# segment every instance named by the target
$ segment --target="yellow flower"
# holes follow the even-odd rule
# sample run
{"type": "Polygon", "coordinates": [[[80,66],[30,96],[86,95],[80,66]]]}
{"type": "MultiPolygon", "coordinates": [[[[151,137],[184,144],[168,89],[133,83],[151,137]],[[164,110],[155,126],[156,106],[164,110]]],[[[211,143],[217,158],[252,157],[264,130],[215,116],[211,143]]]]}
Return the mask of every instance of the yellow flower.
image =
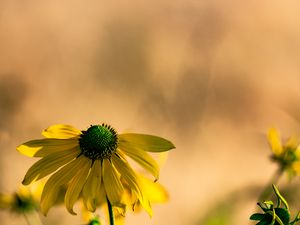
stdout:
{"type": "Polygon", "coordinates": [[[153,175],[156,180],[159,176],[159,168],[156,162],[147,152],[163,152],[174,148],[174,145],[168,140],[155,136],[142,134],[130,133],[119,134],[111,127],[105,124],[90,126],[86,131],[81,131],[69,125],[53,125],[43,131],[42,135],[46,138],[27,142],[17,147],[18,152],[31,157],[42,157],[27,172],[23,181],[25,185],[51,174],[44,187],[41,198],[41,209],[44,215],[47,215],[48,211],[54,204],[57,198],[60,187],[66,185],[67,189],[64,197],[64,201],[67,209],[71,214],[76,214],[73,210],[73,206],[78,199],[82,196],[85,205],[88,210],[92,212],[96,210],[96,206],[108,200],[113,206],[124,208],[125,206],[121,200],[125,190],[120,178],[125,180],[133,194],[150,216],[152,215],[152,209],[140,179],[136,174],[127,161],[127,156],[136,162],[153,175]]]}
{"type": "Polygon", "coordinates": [[[300,174],[300,151],[299,140],[293,136],[291,137],[283,144],[282,143],[279,131],[274,128],[270,128],[268,134],[268,139],[271,149],[273,152],[272,159],[280,165],[281,172],[282,171],[286,171],[290,176],[294,176],[296,174],[300,174]]]}
{"type": "Polygon", "coordinates": [[[0,193],[0,209],[8,209],[12,211],[13,212],[20,214],[30,213],[30,212],[38,210],[38,203],[40,199],[41,191],[42,186],[41,186],[39,182],[37,185],[25,186],[20,186],[18,190],[12,194],[8,194],[0,193]]]}

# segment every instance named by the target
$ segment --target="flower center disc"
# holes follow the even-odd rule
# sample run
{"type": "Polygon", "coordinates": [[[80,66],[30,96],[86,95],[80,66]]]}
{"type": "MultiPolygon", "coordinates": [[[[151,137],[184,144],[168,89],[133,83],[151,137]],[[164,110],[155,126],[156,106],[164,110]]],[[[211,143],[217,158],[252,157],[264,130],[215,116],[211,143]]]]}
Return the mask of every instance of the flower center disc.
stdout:
{"type": "Polygon", "coordinates": [[[94,125],[89,128],[85,131],[82,131],[82,134],[79,139],[79,145],[83,155],[84,155],[92,160],[110,158],[112,154],[116,151],[117,145],[118,140],[116,131],[113,128],[108,125],[104,124],[100,125],[94,125]]]}

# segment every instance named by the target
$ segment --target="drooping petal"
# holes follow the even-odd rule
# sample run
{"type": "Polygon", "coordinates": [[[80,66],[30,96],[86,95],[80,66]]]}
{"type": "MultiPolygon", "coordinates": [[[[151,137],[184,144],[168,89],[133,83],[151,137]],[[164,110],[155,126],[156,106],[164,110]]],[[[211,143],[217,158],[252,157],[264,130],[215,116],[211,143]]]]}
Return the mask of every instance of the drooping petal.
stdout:
{"type": "Polygon", "coordinates": [[[125,225],[125,213],[126,213],[123,209],[115,207],[114,209],[113,207],[113,212],[115,219],[115,225],[125,225]]]}
{"type": "Polygon", "coordinates": [[[33,140],[25,143],[17,147],[17,149],[20,153],[30,157],[43,157],[48,155],[52,153],[63,151],[74,148],[74,147],[78,146],[78,139],[62,139],[44,138],[46,139],[33,140]]]}
{"type": "MultiPolygon", "coordinates": [[[[151,180],[145,177],[140,174],[136,174],[137,177],[140,182],[142,188],[150,203],[163,203],[167,201],[169,197],[168,198],[168,193],[164,187],[160,184],[157,182],[153,182],[153,180],[151,180]]],[[[134,204],[134,211],[139,211],[143,208],[142,207],[136,196],[132,194],[128,193],[126,197],[127,197],[127,205],[134,204]]]]}
{"type": "Polygon", "coordinates": [[[61,187],[63,185],[68,183],[84,165],[86,162],[86,160],[84,156],[80,156],[62,168],[50,177],[44,187],[41,198],[41,210],[44,215],[48,215],[47,214],[49,210],[54,204],[56,200],[61,187]]]}
{"type": "Polygon", "coordinates": [[[157,163],[148,153],[134,145],[129,144],[131,143],[126,143],[122,142],[119,145],[119,149],[135,161],[153,175],[155,178],[157,180],[159,176],[159,167],[157,163]]]}
{"type": "Polygon", "coordinates": [[[116,155],[113,155],[112,158],[113,165],[114,165],[121,175],[126,181],[134,194],[136,195],[140,202],[143,207],[150,216],[152,216],[152,209],[149,201],[142,187],[141,183],[139,179],[133,170],[128,163],[124,160],[123,160],[116,155]]]}
{"type": "Polygon", "coordinates": [[[85,203],[84,205],[83,201],[80,201],[80,206],[81,212],[82,222],[83,220],[84,224],[88,224],[92,225],[94,224],[90,224],[91,220],[95,217],[94,213],[86,209],[88,208],[85,207],[85,203]]]}
{"type": "Polygon", "coordinates": [[[166,139],[156,136],[143,134],[131,133],[126,133],[118,135],[119,141],[119,143],[124,145],[128,144],[128,143],[137,148],[142,149],[145,151],[154,152],[163,152],[175,148],[175,147],[172,142],[166,139]]]}
{"type": "Polygon", "coordinates": [[[146,193],[148,198],[151,203],[162,203],[167,201],[169,197],[168,198],[168,193],[164,187],[160,184],[158,182],[154,182],[151,180],[143,176],[140,175],[138,176],[141,182],[142,186],[146,193]]]}
{"type": "Polygon", "coordinates": [[[71,161],[75,158],[80,154],[80,152],[78,148],[74,148],[72,149],[60,152],[50,154],[33,164],[27,172],[22,183],[25,185],[27,185],[34,181],[36,181],[56,171],[57,169],[71,161]]]}
{"type": "Polygon", "coordinates": [[[281,142],[280,135],[277,129],[273,128],[271,128],[270,130],[269,128],[268,136],[268,140],[271,148],[273,152],[276,156],[279,156],[283,151],[282,143],[281,142]]]}
{"type": "Polygon", "coordinates": [[[73,206],[78,199],[81,192],[88,176],[89,170],[90,170],[92,161],[89,159],[85,157],[83,157],[82,161],[83,166],[78,170],[76,174],[69,183],[67,191],[65,195],[65,201],[66,207],[69,212],[74,215],[76,215],[76,214],[73,210],[73,206]]]}
{"type": "Polygon", "coordinates": [[[47,138],[48,138],[67,139],[76,137],[81,134],[81,131],[69,125],[57,124],[58,125],[53,125],[42,131],[42,135],[47,138]]]}
{"type": "Polygon", "coordinates": [[[116,215],[115,221],[115,225],[125,225],[125,217],[122,215],[118,215],[117,217],[116,215]]]}
{"type": "MultiPolygon", "coordinates": [[[[83,199],[85,206],[89,211],[93,212],[96,210],[97,198],[99,194],[101,191],[101,178],[102,173],[101,164],[100,160],[95,160],[91,169],[90,173],[84,186],[82,191],[83,199]]],[[[104,200],[106,201],[105,197],[104,195],[104,200]]]]}
{"type": "Polygon", "coordinates": [[[108,198],[112,205],[115,206],[122,207],[121,201],[122,197],[122,195],[124,192],[124,188],[120,180],[120,176],[117,172],[117,170],[116,170],[108,159],[104,159],[102,164],[103,168],[103,172],[102,173],[105,190],[108,198]]]}

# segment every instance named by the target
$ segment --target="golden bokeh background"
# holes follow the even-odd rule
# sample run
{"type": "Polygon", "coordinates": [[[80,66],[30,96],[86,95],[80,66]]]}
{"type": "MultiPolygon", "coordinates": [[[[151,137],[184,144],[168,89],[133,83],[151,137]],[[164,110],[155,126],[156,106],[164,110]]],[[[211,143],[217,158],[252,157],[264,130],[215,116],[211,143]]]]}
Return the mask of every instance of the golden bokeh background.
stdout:
{"type": "MultiPolygon", "coordinates": [[[[86,129],[90,124],[109,123],[119,131],[131,131],[158,135],[172,140],[177,148],[169,153],[168,159],[161,171],[160,182],[169,189],[170,201],[166,204],[154,206],[154,215],[151,220],[145,213],[127,216],[127,224],[184,225],[200,225],[199,221],[220,201],[233,193],[238,193],[241,197],[236,208],[240,209],[231,224],[251,224],[248,218],[256,209],[255,200],[242,191],[254,186],[254,193],[258,193],[277,167],[269,161],[270,152],[265,136],[269,127],[277,126],[285,138],[291,134],[299,134],[300,106],[300,0],[269,0],[261,1],[215,0],[209,1],[193,0],[139,1],[135,0],[115,1],[91,1],[67,0],[37,1],[1,0],[0,7],[0,174],[0,192],[11,193],[17,188],[29,166],[36,160],[21,155],[15,150],[16,146],[28,140],[40,138],[41,129],[57,123],[71,124],[80,129],[86,129]]],[[[70,216],[62,206],[51,210],[48,217],[44,220],[45,224],[82,224],[79,217],[70,216]]],[[[7,225],[26,224],[24,218],[0,211],[1,224],[7,225]]]]}

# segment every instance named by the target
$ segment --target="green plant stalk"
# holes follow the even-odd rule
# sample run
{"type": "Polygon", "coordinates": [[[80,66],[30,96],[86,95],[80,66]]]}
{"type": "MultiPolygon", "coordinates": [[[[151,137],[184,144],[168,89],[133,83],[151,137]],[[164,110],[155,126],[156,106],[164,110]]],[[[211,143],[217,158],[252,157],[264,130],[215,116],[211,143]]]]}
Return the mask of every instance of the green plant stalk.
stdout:
{"type": "Polygon", "coordinates": [[[27,213],[23,213],[25,219],[28,225],[43,225],[43,223],[42,223],[38,214],[37,211],[33,211],[35,212],[27,213]]]}
{"type": "Polygon", "coordinates": [[[110,225],[114,225],[114,215],[112,206],[108,198],[106,196],[107,200],[107,204],[108,208],[109,216],[110,225]]]}
{"type": "Polygon", "coordinates": [[[258,199],[260,201],[264,201],[269,198],[269,197],[273,190],[272,185],[274,184],[275,186],[278,182],[280,178],[283,173],[283,170],[279,168],[272,177],[269,182],[264,189],[260,195],[258,199]]]}

